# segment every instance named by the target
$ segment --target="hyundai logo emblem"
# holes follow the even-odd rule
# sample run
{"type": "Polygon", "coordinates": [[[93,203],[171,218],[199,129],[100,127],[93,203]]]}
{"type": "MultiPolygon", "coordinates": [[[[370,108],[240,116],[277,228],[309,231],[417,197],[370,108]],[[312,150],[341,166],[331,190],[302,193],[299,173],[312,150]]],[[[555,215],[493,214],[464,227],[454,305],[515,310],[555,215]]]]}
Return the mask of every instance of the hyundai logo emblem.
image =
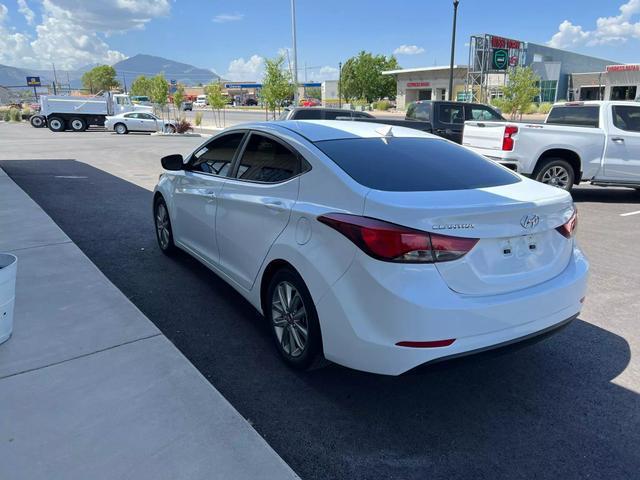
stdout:
{"type": "Polygon", "coordinates": [[[538,215],[534,214],[532,215],[526,215],[522,217],[520,223],[523,228],[528,229],[532,229],[538,225],[540,221],[540,217],[538,215]]]}

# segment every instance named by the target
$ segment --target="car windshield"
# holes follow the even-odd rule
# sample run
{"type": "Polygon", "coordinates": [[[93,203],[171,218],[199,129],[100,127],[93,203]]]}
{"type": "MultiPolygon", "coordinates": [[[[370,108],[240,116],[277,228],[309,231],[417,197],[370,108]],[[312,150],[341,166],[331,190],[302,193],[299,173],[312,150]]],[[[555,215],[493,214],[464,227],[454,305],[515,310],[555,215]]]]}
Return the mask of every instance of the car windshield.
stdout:
{"type": "Polygon", "coordinates": [[[362,185],[373,189],[387,191],[437,191],[474,189],[513,184],[521,181],[519,177],[489,160],[464,148],[444,140],[428,138],[395,138],[362,138],[319,141],[314,144],[351,177],[362,185]]]}

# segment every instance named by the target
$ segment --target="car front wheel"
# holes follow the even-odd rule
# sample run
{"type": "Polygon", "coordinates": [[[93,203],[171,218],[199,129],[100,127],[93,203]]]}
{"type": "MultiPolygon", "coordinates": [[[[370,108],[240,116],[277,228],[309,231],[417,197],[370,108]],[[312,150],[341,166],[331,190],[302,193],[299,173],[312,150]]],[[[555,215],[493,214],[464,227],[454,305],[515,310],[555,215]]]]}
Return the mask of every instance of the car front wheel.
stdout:
{"type": "Polygon", "coordinates": [[[157,241],[162,252],[168,255],[175,253],[176,249],[173,239],[172,229],[168,209],[164,200],[162,197],[158,197],[154,204],[154,217],[157,241]]]}
{"type": "Polygon", "coordinates": [[[265,310],[265,315],[269,322],[277,349],[287,364],[297,369],[309,369],[322,361],[322,346],[321,335],[316,309],[307,288],[299,274],[290,268],[283,268],[276,273],[271,280],[267,292],[265,310]]]}

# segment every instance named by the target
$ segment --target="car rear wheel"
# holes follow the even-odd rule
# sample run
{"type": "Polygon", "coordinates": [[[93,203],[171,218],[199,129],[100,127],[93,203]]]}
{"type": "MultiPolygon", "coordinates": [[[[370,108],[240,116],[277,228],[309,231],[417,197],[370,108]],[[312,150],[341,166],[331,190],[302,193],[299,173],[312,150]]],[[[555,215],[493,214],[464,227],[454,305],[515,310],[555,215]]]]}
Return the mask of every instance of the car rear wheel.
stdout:
{"type": "Polygon", "coordinates": [[[575,179],[575,174],[572,166],[565,160],[558,158],[549,158],[540,164],[536,169],[534,177],[537,181],[569,191],[572,189],[575,179]]]}
{"type": "Polygon", "coordinates": [[[82,132],[86,130],[87,129],[87,125],[84,119],[80,118],[72,118],[70,122],[70,126],[73,131],[78,132],[82,132]]]}
{"type": "Polygon", "coordinates": [[[174,125],[167,124],[166,126],[165,124],[165,132],[168,133],[176,133],[176,129],[174,125]]]}
{"type": "Polygon", "coordinates": [[[119,123],[114,126],[114,129],[117,134],[127,134],[128,132],[127,126],[122,123],[119,123]]]}
{"type": "Polygon", "coordinates": [[[30,119],[30,124],[35,128],[41,128],[45,126],[46,122],[44,117],[40,115],[33,115],[30,119]]]}
{"type": "Polygon", "coordinates": [[[62,118],[56,117],[52,117],[48,119],[48,125],[51,131],[58,132],[64,131],[66,127],[65,122],[62,118]]]}
{"type": "Polygon", "coordinates": [[[158,197],[154,204],[154,218],[156,233],[158,244],[162,252],[168,255],[175,253],[176,249],[173,239],[172,230],[168,209],[164,200],[162,197],[158,197]]]}
{"type": "Polygon", "coordinates": [[[297,369],[308,369],[317,365],[323,360],[321,335],[316,309],[306,286],[299,274],[290,268],[283,268],[276,273],[271,280],[266,294],[265,315],[269,322],[275,343],[278,351],[287,364],[297,369]]]}

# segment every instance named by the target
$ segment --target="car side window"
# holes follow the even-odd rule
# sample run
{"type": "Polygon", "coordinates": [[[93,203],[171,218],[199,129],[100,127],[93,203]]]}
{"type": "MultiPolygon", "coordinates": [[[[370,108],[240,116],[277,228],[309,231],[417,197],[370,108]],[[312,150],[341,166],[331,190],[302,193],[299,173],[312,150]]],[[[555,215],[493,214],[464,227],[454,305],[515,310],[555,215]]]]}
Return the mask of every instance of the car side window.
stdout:
{"type": "Polygon", "coordinates": [[[616,127],[622,130],[636,132],[640,132],[640,107],[615,105],[612,107],[613,115],[613,122],[616,127]]]}
{"type": "Polygon", "coordinates": [[[502,119],[496,112],[490,109],[485,107],[475,106],[467,107],[469,112],[470,110],[469,120],[486,121],[498,121],[502,119]]]}
{"type": "Polygon", "coordinates": [[[319,110],[305,109],[300,110],[296,111],[293,118],[296,120],[314,120],[321,119],[321,113],[319,110]]]}
{"type": "Polygon", "coordinates": [[[222,176],[229,176],[232,162],[235,154],[244,136],[244,132],[226,134],[219,138],[214,139],[196,153],[190,167],[192,171],[222,176]]]}
{"type": "Polygon", "coordinates": [[[155,120],[155,119],[152,115],[144,113],[140,113],[139,115],[138,113],[138,118],[146,120],[155,120]]]}
{"type": "Polygon", "coordinates": [[[139,114],[137,113],[130,113],[123,116],[126,118],[139,118],[139,114]]]}
{"type": "Polygon", "coordinates": [[[281,143],[270,138],[256,133],[252,133],[241,158],[237,176],[239,179],[246,180],[269,183],[276,183],[285,181],[299,174],[300,172],[300,161],[299,156],[281,143]]]}
{"type": "Polygon", "coordinates": [[[450,105],[444,104],[439,106],[439,118],[440,122],[444,123],[457,124],[464,124],[464,119],[463,106],[459,105],[450,105]]]}

